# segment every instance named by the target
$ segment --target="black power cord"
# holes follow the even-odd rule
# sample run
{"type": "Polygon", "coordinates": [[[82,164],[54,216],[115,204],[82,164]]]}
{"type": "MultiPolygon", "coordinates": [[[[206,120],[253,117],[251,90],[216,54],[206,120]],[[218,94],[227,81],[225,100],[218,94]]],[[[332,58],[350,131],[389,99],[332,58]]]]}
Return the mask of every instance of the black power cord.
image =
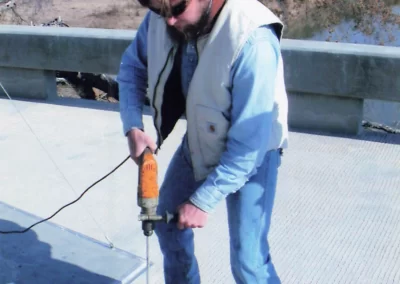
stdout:
{"type": "Polygon", "coordinates": [[[20,234],[24,233],[28,231],[35,226],[41,223],[49,220],[52,218],[62,210],[67,207],[73,204],[83,197],[83,196],[87,191],[100,182],[106,178],[114,172],[127,161],[130,157],[131,156],[126,157],[122,162],[106,175],[94,183],[90,186],[75,200],[74,201],[67,204],[62,207],[52,215],[49,217],[38,222],[23,230],[19,231],[0,231],[0,234],[20,234]]]}

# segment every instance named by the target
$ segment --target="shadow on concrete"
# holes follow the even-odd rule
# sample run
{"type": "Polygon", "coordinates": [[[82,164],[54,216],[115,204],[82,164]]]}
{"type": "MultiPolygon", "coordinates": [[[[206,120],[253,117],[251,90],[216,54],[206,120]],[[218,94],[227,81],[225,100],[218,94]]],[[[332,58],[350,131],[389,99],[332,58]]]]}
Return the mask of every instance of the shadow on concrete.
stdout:
{"type": "MultiPolygon", "coordinates": [[[[90,109],[94,109],[110,111],[119,111],[119,104],[117,103],[105,102],[93,100],[84,99],[76,98],[64,98],[60,97],[50,98],[45,100],[37,99],[22,98],[18,97],[12,97],[13,102],[14,101],[27,102],[32,103],[52,105],[57,105],[69,107],[74,107],[90,109]]],[[[0,98],[6,100],[10,100],[4,96],[0,96],[0,98]]]]}
{"type": "Polygon", "coordinates": [[[327,132],[323,131],[314,131],[303,129],[289,128],[291,132],[322,136],[326,136],[351,139],[380,143],[387,144],[400,145],[400,134],[395,134],[387,133],[383,131],[375,130],[363,129],[360,134],[356,135],[344,134],[327,132]]]}
{"type": "MultiPolygon", "coordinates": [[[[78,108],[91,109],[109,111],[119,112],[119,103],[105,102],[93,100],[74,98],[64,98],[58,97],[54,98],[50,98],[46,100],[32,99],[21,98],[15,97],[17,98],[12,98],[13,101],[17,101],[35,103],[45,104],[52,105],[57,105],[61,106],[78,108]]],[[[151,115],[151,110],[149,106],[145,105],[143,109],[143,115],[151,115]]],[[[0,96],[1,99],[8,100],[8,98],[4,96],[0,96]]]]}
{"type": "MultiPolygon", "coordinates": [[[[120,283],[114,279],[91,272],[73,264],[52,258],[52,248],[49,244],[39,241],[37,234],[33,231],[27,231],[26,233],[20,234],[7,234],[9,235],[0,234],[0,283],[30,283],[34,284],[45,283],[55,283],[59,284],[66,283],[120,283]]],[[[0,230],[4,231],[23,230],[20,226],[15,223],[6,220],[0,219],[0,230]]]]}
{"type": "Polygon", "coordinates": [[[119,112],[119,103],[104,102],[100,101],[84,99],[74,98],[65,98],[57,97],[57,98],[40,101],[38,100],[33,101],[36,103],[43,103],[52,105],[56,105],[70,107],[75,107],[88,109],[92,109],[110,111],[114,111],[119,112]]]}

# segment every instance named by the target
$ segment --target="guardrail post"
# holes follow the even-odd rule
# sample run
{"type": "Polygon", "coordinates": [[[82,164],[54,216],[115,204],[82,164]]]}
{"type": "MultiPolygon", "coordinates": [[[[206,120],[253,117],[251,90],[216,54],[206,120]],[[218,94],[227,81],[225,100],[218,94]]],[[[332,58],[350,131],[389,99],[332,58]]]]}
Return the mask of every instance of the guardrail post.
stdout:
{"type": "Polygon", "coordinates": [[[356,135],[360,133],[362,129],[363,111],[363,99],[340,96],[331,96],[315,94],[311,94],[298,92],[288,92],[289,106],[289,115],[288,120],[290,127],[299,129],[312,130],[334,133],[341,133],[345,134],[356,135]]]}

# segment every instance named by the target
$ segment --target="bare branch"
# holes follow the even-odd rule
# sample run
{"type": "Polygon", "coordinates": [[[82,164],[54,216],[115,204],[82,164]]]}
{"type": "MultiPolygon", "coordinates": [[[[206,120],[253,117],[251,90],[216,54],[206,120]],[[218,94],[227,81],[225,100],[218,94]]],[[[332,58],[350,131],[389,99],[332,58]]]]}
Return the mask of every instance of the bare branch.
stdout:
{"type": "Polygon", "coordinates": [[[23,18],[22,17],[16,10],[16,9],[13,8],[12,11],[14,15],[18,18],[19,22],[23,22],[30,23],[27,21],[23,18]]]}

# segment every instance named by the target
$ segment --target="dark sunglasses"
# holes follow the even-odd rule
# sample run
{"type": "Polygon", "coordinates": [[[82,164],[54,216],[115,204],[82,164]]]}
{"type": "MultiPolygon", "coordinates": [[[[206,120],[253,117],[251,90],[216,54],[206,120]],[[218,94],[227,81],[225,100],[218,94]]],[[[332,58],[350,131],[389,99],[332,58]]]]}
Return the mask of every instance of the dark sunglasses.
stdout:
{"type": "Polygon", "coordinates": [[[190,1],[188,0],[183,0],[179,3],[175,5],[170,7],[170,9],[169,13],[164,13],[159,9],[149,6],[149,0],[138,0],[141,5],[146,7],[150,10],[158,15],[159,15],[166,18],[173,17],[177,17],[184,13],[187,8],[190,1]]]}

